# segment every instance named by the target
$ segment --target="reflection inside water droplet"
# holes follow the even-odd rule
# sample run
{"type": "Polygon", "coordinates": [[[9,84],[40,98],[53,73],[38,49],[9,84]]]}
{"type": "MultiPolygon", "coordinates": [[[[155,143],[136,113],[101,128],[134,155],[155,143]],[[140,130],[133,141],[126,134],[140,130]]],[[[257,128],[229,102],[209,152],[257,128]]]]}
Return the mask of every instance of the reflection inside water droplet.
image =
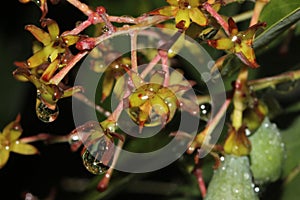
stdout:
{"type": "Polygon", "coordinates": [[[46,123],[52,122],[57,119],[59,113],[58,106],[55,106],[55,109],[53,110],[49,108],[43,103],[42,103],[40,99],[37,99],[36,104],[36,114],[38,118],[42,121],[46,123]]]}
{"type": "Polygon", "coordinates": [[[83,163],[87,170],[92,173],[98,175],[96,174],[101,174],[105,173],[108,169],[109,167],[104,165],[101,161],[97,160],[88,150],[84,150],[86,151],[82,154],[82,157],[83,163]]]}

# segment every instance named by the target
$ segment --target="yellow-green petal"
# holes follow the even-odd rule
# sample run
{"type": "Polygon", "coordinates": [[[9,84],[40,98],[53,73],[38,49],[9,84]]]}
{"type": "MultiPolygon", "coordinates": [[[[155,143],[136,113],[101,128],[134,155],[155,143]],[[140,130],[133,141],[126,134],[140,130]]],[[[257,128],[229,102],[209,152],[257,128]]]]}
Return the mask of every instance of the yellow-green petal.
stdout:
{"type": "Polygon", "coordinates": [[[76,43],[80,38],[79,36],[73,35],[69,35],[61,37],[66,45],[69,46],[70,46],[76,43]]]}
{"type": "Polygon", "coordinates": [[[175,17],[175,20],[176,24],[177,24],[182,21],[184,21],[184,27],[185,29],[189,27],[190,23],[190,21],[189,10],[187,9],[179,9],[175,17]]]}
{"type": "Polygon", "coordinates": [[[233,46],[234,48],[234,42],[231,42],[233,41],[229,38],[219,38],[221,39],[213,40],[209,40],[208,43],[210,45],[216,48],[216,49],[223,50],[228,50],[232,48],[233,46]]]}
{"type": "Polygon", "coordinates": [[[60,30],[59,31],[59,27],[57,23],[55,23],[57,22],[51,19],[45,19],[44,23],[46,23],[48,30],[49,33],[52,40],[52,41],[58,38],[60,30]]]}
{"type": "Polygon", "coordinates": [[[15,141],[10,147],[10,151],[24,155],[31,155],[38,154],[39,152],[37,148],[32,145],[24,143],[18,142],[20,141],[15,141]]]}
{"type": "Polygon", "coordinates": [[[7,162],[9,158],[9,154],[10,152],[8,150],[4,149],[0,149],[0,169],[4,167],[7,162]]]}
{"type": "Polygon", "coordinates": [[[169,112],[169,108],[164,101],[165,100],[163,100],[158,96],[153,96],[155,97],[151,98],[150,103],[151,101],[151,105],[156,114],[160,115],[161,116],[166,116],[169,112]]]}
{"type": "Polygon", "coordinates": [[[45,47],[31,56],[28,60],[27,58],[27,65],[30,67],[28,68],[33,68],[37,67],[47,61],[49,56],[52,52],[53,51],[53,47],[49,46],[47,46],[45,47]]]}
{"type": "Polygon", "coordinates": [[[152,83],[153,83],[157,84],[162,85],[164,81],[164,73],[156,71],[151,77],[149,82],[152,83]]]}
{"type": "Polygon", "coordinates": [[[247,65],[248,65],[253,68],[257,68],[259,66],[256,61],[256,58],[254,50],[249,46],[243,42],[242,41],[241,45],[236,45],[235,49],[236,51],[237,56],[247,65]]]}
{"type": "Polygon", "coordinates": [[[199,0],[188,0],[189,4],[192,8],[197,7],[200,5],[199,0]]]}
{"type": "Polygon", "coordinates": [[[152,111],[152,105],[151,107],[150,101],[146,101],[144,104],[139,107],[140,109],[139,116],[138,120],[139,118],[140,125],[144,125],[144,123],[148,120],[150,113],[151,109],[152,111]]]}
{"type": "Polygon", "coordinates": [[[179,0],[166,0],[170,5],[174,6],[178,6],[179,4],[179,0]]]}
{"type": "Polygon", "coordinates": [[[52,63],[51,62],[43,73],[41,77],[41,79],[45,81],[46,82],[48,82],[52,77],[56,70],[58,69],[59,61],[58,59],[54,60],[52,63]]]}
{"type": "Polygon", "coordinates": [[[25,30],[27,30],[39,41],[44,44],[44,46],[48,45],[51,41],[51,37],[50,37],[49,33],[48,33],[42,29],[34,25],[27,25],[25,28],[25,30]]]}
{"type": "Polygon", "coordinates": [[[153,10],[155,11],[150,12],[153,14],[158,14],[166,16],[169,16],[170,17],[175,15],[178,9],[178,7],[172,6],[165,6],[160,8],[153,10]]]}
{"type": "Polygon", "coordinates": [[[53,50],[50,54],[47,59],[49,62],[53,62],[57,57],[59,53],[59,49],[56,48],[54,49],[53,50]]]}
{"type": "Polygon", "coordinates": [[[207,25],[208,21],[208,20],[204,14],[197,8],[192,8],[191,10],[190,8],[189,15],[192,21],[196,23],[201,26],[203,26],[207,25]]]}
{"type": "Polygon", "coordinates": [[[115,82],[115,78],[114,77],[113,72],[112,70],[108,70],[108,71],[104,73],[104,75],[103,84],[101,84],[105,87],[102,88],[102,94],[101,101],[103,102],[111,93],[115,82]]]}
{"type": "Polygon", "coordinates": [[[12,122],[11,122],[7,125],[5,127],[2,134],[6,140],[11,141],[13,141],[17,139],[21,136],[22,132],[22,130],[18,124],[14,121],[12,122]],[[14,126],[18,125],[19,129],[14,130],[14,126]]]}

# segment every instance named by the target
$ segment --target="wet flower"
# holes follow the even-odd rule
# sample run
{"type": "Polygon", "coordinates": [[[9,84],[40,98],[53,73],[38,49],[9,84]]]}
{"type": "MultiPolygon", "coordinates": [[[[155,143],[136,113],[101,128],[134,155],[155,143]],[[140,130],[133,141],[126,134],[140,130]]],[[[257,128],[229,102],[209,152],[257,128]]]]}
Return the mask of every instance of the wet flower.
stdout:
{"type": "Polygon", "coordinates": [[[243,126],[236,130],[235,129],[233,126],[229,125],[228,136],[225,141],[224,148],[225,153],[230,154],[232,154],[238,156],[244,156],[249,154],[251,150],[251,143],[246,135],[245,131],[245,127],[243,126]]]}
{"type": "Polygon", "coordinates": [[[242,62],[249,66],[253,68],[255,68],[259,67],[258,63],[256,61],[254,50],[252,46],[256,31],[260,28],[266,26],[266,24],[262,22],[263,23],[258,23],[248,28],[247,30],[243,31],[239,31],[236,24],[232,18],[229,18],[228,21],[230,35],[227,37],[212,40],[208,40],[208,44],[213,47],[220,50],[226,50],[233,53],[237,55],[242,62]]]}
{"type": "Polygon", "coordinates": [[[13,76],[19,80],[21,80],[20,79],[29,81],[33,84],[34,84],[37,90],[36,107],[36,111],[38,118],[45,122],[50,122],[54,121],[57,117],[58,116],[58,112],[57,101],[60,99],[72,96],[73,93],[79,92],[83,91],[83,88],[79,86],[70,87],[70,88],[63,89],[54,84],[46,83],[43,81],[39,79],[28,70],[30,69],[18,68],[13,72],[13,76]]]}
{"type": "Polygon", "coordinates": [[[55,20],[45,18],[41,20],[42,27],[47,27],[48,32],[34,25],[28,25],[24,28],[27,30],[37,39],[37,43],[34,43],[33,50],[33,55],[24,62],[15,62],[15,65],[19,67],[32,69],[40,67],[38,71],[36,72],[37,74],[41,73],[41,79],[47,82],[59,68],[63,67],[72,56],[69,46],[74,45],[81,37],[77,35],[70,35],[60,36],[60,30],[58,25],[55,20]]]}
{"type": "Polygon", "coordinates": [[[119,53],[115,52],[106,53],[107,55],[108,56],[103,56],[103,54],[99,48],[94,48],[91,52],[90,56],[94,59],[91,59],[91,70],[92,70],[97,73],[103,73],[103,82],[102,84],[106,86],[101,88],[102,92],[101,102],[102,102],[112,93],[114,84],[118,81],[121,76],[126,72],[125,69],[130,67],[131,63],[130,57],[119,57],[111,62],[111,57],[115,57],[119,55],[119,53]]]}
{"type": "Polygon", "coordinates": [[[16,119],[5,126],[2,133],[0,131],[0,169],[4,167],[8,160],[10,155],[10,152],[12,152],[25,155],[29,155],[38,154],[39,152],[37,148],[32,145],[25,143],[21,142],[19,139],[22,133],[22,129],[20,123],[20,115],[18,115],[16,119]]]}
{"type": "Polygon", "coordinates": [[[165,78],[163,73],[159,71],[153,73],[148,82],[143,81],[138,75],[131,71],[131,78],[135,87],[132,93],[128,96],[127,100],[128,104],[128,113],[132,120],[139,125],[140,131],[144,126],[149,127],[161,125],[163,127],[172,120],[178,108],[189,112],[194,115],[198,113],[199,108],[197,104],[193,100],[188,97],[183,97],[191,88],[193,83],[186,80],[179,71],[175,70],[170,74],[170,78],[168,86],[164,86],[163,82],[165,78]]]}
{"type": "Polygon", "coordinates": [[[173,16],[175,17],[176,27],[180,29],[186,29],[190,26],[191,22],[194,22],[201,26],[204,26],[208,24],[208,19],[205,15],[201,10],[201,3],[197,0],[165,0],[170,4],[169,6],[165,6],[156,10],[150,13],[157,14],[159,14],[167,16],[173,16]]]}

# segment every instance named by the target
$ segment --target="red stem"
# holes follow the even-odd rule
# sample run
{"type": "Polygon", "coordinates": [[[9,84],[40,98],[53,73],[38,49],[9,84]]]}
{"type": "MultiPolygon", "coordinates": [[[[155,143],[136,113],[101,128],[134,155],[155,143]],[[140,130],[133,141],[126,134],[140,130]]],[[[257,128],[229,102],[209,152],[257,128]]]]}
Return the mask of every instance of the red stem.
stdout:
{"type": "Polygon", "coordinates": [[[207,2],[203,3],[203,8],[212,15],[223,28],[225,32],[228,36],[230,35],[229,26],[228,24],[218,12],[214,10],[212,6],[208,3],[207,2]]]}
{"type": "Polygon", "coordinates": [[[199,188],[201,192],[203,199],[206,195],[206,191],[207,192],[205,184],[202,173],[202,169],[198,168],[196,168],[193,173],[195,176],[197,180],[199,188]]]}

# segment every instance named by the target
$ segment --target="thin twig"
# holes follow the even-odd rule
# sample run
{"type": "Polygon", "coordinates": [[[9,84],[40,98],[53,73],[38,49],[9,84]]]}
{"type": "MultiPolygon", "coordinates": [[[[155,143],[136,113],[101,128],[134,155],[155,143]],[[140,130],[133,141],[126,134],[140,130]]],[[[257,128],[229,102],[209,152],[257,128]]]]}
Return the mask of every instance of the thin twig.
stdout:
{"type": "Polygon", "coordinates": [[[228,24],[218,12],[213,8],[212,7],[209,3],[205,2],[202,7],[210,13],[212,17],[214,17],[217,21],[222,27],[225,32],[228,36],[230,35],[229,26],[228,24]]]}
{"type": "Polygon", "coordinates": [[[135,72],[137,73],[138,71],[137,54],[137,38],[138,32],[136,31],[132,31],[131,33],[130,31],[130,35],[131,51],[131,69],[135,72]]]}
{"type": "Polygon", "coordinates": [[[66,66],[61,69],[58,73],[49,80],[49,83],[53,84],[58,85],[61,81],[75,65],[86,55],[87,55],[88,51],[84,51],[77,54],[70,60],[66,66]]]}
{"type": "Polygon", "coordinates": [[[253,10],[250,10],[239,14],[232,17],[233,19],[236,23],[239,22],[247,20],[252,18],[253,12],[253,10]]]}
{"type": "Polygon", "coordinates": [[[42,141],[49,143],[59,143],[68,142],[69,140],[69,136],[62,135],[64,136],[50,134],[44,133],[40,133],[38,134],[33,136],[25,137],[20,139],[20,142],[25,143],[29,143],[33,142],[42,141]]]}
{"type": "Polygon", "coordinates": [[[248,84],[251,90],[256,91],[265,89],[269,87],[273,88],[278,84],[285,82],[291,81],[295,81],[299,79],[300,79],[300,70],[296,70],[294,71],[286,72],[275,76],[262,78],[260,79],[252,80],[248,81],[248,84]]]}
{"type": "Polygon", "coordinates": [[[73,97],[84,103],[92,108],[94,108],[100,113],[107,117],[111,115],[111,113],[99,105],[96,104],[91,101],[85,96],[81,93],[75,93],[74,92],[73,97]]]}
{"type": "Polygon", "coordinates": [[[97,186],[97,190],[102,191],[103,191],[107,188],[109,183],[115,166],[119,157],[121,151],[124,144],[124,141],[120,140],[118,140],[118,142],[115,153],[114,154],[113,160],[111,165],[107,171],[104,176],[100,181],[97,186]]]}

